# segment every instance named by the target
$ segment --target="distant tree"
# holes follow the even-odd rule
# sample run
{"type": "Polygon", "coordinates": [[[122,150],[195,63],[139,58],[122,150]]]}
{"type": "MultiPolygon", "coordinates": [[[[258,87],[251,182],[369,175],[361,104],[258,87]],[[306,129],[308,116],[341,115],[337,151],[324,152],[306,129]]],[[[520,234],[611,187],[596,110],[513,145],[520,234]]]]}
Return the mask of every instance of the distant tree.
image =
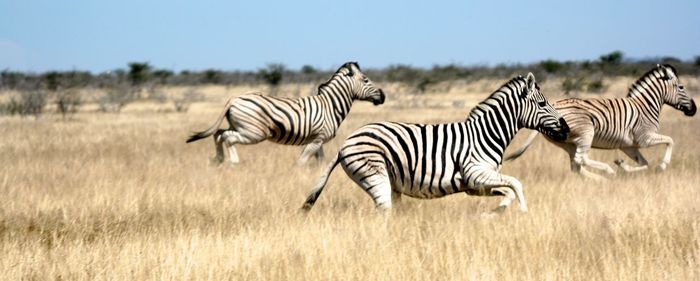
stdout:
{"type": "Polygon", "coordinates": [[[313,74],[317,73],[317,71],[313,66],[309,65],[304,65],[303,67],[302,65],[301,72],[304,74],[313,74]]]}
{"type": "Polygon", "coordinates": [[[215,70],[213,69],[209,69],[204,71],[202,79],[202,83],[209,84],[216,84],[220,82],[222,74],[221,71],[215,70]]]}
{"type": "Polygon", "coordinates": [[[539,64],[540,67],[545,70],[545,72],[553,74],[558,72],[559,71],[563,68],[563,64],[555,60],[548,59],[548,60],[541,61],[539,64]]]}
{"type": "Polygon", "coordinates": [[[623,53],[620,51],[613,51],[612,53],[606,54],[600,56],[600,60],[603,64],[612,65],[619,65],[622,61],[623,57],[623,53]]]}
{"type": "Polygon", "coordinates": [[[150,72],[152,68],[148,62],[128,62],[129,69],[128,76],[132,86],[137,86],[143,83],[148,80],[150,72]]]}
{"type": "Polygon", "coordinates": [[[168,70],[164,69],[158,69],[160,70],[156,70],[151,73],[152,77],[158,80],[158,82],[162,84],[166,84],[168,79],[174,75],[173,71],[168,70]]]}
{"type": "Polygon", "coordinates": [[[45,86],[49,91],[56,91],[60,88],[60,84],[61,74],[55,71],[51,71],[44,74],[43,73],[43,78],[45,86]]]}
{"type": "Polygon", "coordinates": [[[697,66],[700,67],[700,56],[696,56],[694,59],[694,63],[696,67],[697,66]]]}
{"type": "Polygon", "coordinates": [[[683,62],[679,59],[675,57],[668,56],[666,57],[661,58],[661,62],[665,64],[672,64],[676,65],[681,63],[683,62]]]}
{"type": "Polygon", "coordinates": [[[284,73],[286,68],[283,64],[279,63],[272,63],[267,65],[267,67],[259,70],[258,75],[259,77],[272,87],[276,87],[279,85],[283,78],[284,73]]]}
{"type": "Polygon", "coordinates": [[[414,82],[418,80],[421,76],[421,72],[419,70],[408,65],[403,65],[399,64],[397,65],[393,65],[389,66],[386,70],[386,76],[389,81],[402,82],[414,82]]]}

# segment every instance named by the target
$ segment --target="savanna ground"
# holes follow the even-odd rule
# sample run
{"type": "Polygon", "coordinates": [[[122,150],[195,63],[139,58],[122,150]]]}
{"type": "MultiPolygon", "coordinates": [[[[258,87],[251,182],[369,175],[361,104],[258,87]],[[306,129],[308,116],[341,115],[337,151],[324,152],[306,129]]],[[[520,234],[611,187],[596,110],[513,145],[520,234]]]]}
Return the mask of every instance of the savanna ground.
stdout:
{"type": "MultiPolygon", "coordinates": [[[[700,169],[698,144],[700,117],[688,118],[667,106],[663,111],[661,132],[675,138],[675,149],[669,170],[659,174],[652,171],[630,176],[620,175],[604,183],[587,181],[569,171],[567,154],[540,138],[520,160],[504,163],[503,172],[522,181],[531,212],[522,215],[515,204],[499,217],[487,219],[481,215],[495,207],[501,198],[475,197],[459,194],[435,200],[404,199],[395,209],[388,223],[375,211],[370,198],[349,180],[341,169],[336,169],[325,192],[308,217],[297,212],[326,163],[314,163],[306,168],[293,165],[302,148],[265,143],[238,148],[242,163],[236,167],[212,165],[213,143],[210,139],[186,145],[184,141],[190,132],[210,126],[228,96],[242,94],[252,88],[201,87],[205,100],[192,105],[188,113],[163,112],[158,104],[140,103],[130,105],[120,114],[93,113],[88,105],[68,122],[50,114],[39,118],[0,117],[0,280],[485,280],[700,280],[700,169]]],[[[471,107],[505,81],[483,81],[470,84],[458,84],[421,96],[402,94],[402,87],[386,84],[387,103],[379,107],[357,102],[336,138],[325,146],[327,161],[350,131],[371,121],[446,122],[463,120],[471,107]]],[[[632,78],[612,82],[605,96],[623,96],[632,78]]],[[[624,154],[615,151],[595,151],[591,157],[611,163],[624,154]]],[[[553,100],[561,98],[554,82],[544,82],[543,91],[553,100]]],[[[663,148],[642,150],[653,165],[659,163],[663,148]]],[[[685,78],[689,92],[700,90],[697,78],[685,78]]],[[[511,150],[523,141],[523,132],[511,146],[511,150]]],[[[179,89],[166,89],[167,94],[176,95],[179,89]]],[[[312,85],[290,86],[309,90],[312,85]]]]}

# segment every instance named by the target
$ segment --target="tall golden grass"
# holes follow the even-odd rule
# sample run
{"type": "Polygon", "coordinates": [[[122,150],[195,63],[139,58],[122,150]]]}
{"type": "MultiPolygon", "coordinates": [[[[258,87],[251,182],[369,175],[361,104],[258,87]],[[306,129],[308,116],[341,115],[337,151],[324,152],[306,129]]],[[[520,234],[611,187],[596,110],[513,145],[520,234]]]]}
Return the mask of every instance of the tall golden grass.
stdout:
{"type": "MultiPolygon", "coordinates": [[[[79,113],[72,121],[60,121],[58,117],[46,116],[37,120],[0,117],[0,280],[487,280],[700,280],[700,183],[699,118],[688,118],[667,106],[663,111],[661,132],[675,138],[674,156],[668,171],[658,174],[651,171],[630,176],[620,175],[604,183],[589,182],[569,171],[567,154],[540,138],[521,159],[505,163],[503,173],[517,177],[523,184],[531,212],[522,215],[514,205],[500,216],[488,220],[480,215],[496,206],[500,198],[474,197],[458,194],[435,200],[404,199],[387,222],[376,212],[370,199],[338,168],[309,216],[297,212],[326,162],[299,168],[293,165],[302,148],[263,143],[238,148],[242,163],[236,167],[211,165],[214,149],[211,139],[184,145],[188,133],[208,127],[223,105],[226,95],[243,93],[242,89],[202,89],[210,98],[192,106],[190,113],[157,113],[150,104],[131,105],[121,114],[79,113]]],[[[418,122],[447,122],[463,120],[472,105],[497,86],[488,89],[445,94],[415,97],[389,92],[387,104],[376,108],[366,103],[356,105],[335,139],[325,146],[326,156],[334,154],[346,135],[363,124],[379,120],[418,122]]],[[[624,155],[618,151],[595,151],[591,157],[609,162],[624,155]]],[[[662,148],[642,150],[652,163],[659,163],[662,148]]],[[[606,95],[621,96],[625,92],[611,92],[606,95]]],[[[523,136],[518,137],[513,146],[519,145],[523,136]]]]}

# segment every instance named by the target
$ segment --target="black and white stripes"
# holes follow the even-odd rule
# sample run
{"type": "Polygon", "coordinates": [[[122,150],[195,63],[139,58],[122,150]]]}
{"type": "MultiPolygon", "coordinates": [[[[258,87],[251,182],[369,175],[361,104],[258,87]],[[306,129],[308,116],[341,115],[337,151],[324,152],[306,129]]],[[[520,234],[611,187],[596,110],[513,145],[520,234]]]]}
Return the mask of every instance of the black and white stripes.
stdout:
{"type": "Polygon", "coordinates": [[[473,109],[465,122],[442,124],[414,124],[387,122],[369,124],[359,129],[349,136],[334,159],[323,174],[319,183],[311,193],[303,207],[307,210],[311,208],[323,189],[330,174],[337,164],[341,164],[348,175],[371,196],[379,209],[391,208],[392,200],[398,200],[402,194],[418,198],[435,198],[460,192],[477,195],[499,195],[506,196],[498,208],[504,208],[517,198],[523,211],[527,210],[521,184],[514,178],[499,174],[502,153],[520,128],[525,127],[534,129],[558,139],[565,139],[568,132],[568,126],[539,91],[531,72],[527,78],[518,77],[511,80],[473,109]]]}
{"type": "Polygon", "coordinates": [[[224,159],[223,145],[226,144],[229,154],[229,160],[233,163],[240,162],[234,144],[252,144],[267,140],[289,145],[307,145],[300,156],[298,163],[304,164],[312,154],[322,158],[322,145],[334,137],[338,128],[349,113],[354,100],[366,100],[378,105],[384,102],[385,96],[382,90],[374,86],[371,80],[362,73],[357,62],[348,62],[339,68],[328,81],[320,85],[318,89],[318,95],[297,99],[272,97],[256,94],[248,94],[229,100],[221,114],[213,126],[206,130],[193,135],[186,141],[189,143],[209,136],[214,135],[217,152],[217,158],[221,163],[224,159]],[[218,129],[225,116],[231,127],[226,130],[218,129]]]}

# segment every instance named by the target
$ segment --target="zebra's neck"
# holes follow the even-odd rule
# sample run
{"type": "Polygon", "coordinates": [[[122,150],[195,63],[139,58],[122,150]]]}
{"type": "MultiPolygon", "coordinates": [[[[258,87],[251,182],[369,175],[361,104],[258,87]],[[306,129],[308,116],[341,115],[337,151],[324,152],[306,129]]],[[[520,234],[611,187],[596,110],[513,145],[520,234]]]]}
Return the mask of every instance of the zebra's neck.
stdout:
{"type": "Polygon", "coordinates": [[[326,101],[329,107],[329,112],[326,114],[330,114],[333,120],[338,127],[343,120],[344,120],[349,113],[352,106],[353,100],[350,94],[351,90],[350,85],[334,79],[318,87],[318,96],[326,101]]]}
{"type": "Polygon", "coordinates": [[[630,88],[627,95],[628,98],[641,104],[641,108],[647,111],[648,116],[655,117],[657,120],[661,110],[664,103],[663,96],[668,89],[666,83],[660,79],[660,74],[655,71],[651,71],[635,82],[630,88]]]}
{"type": "Polygon", "coordinates": [[[496,164],[500,164],[505,150],[511,142],[518,131],[522,126],[518,120],[517,111],[512,107],[518,107],[520,104],[518,96],[524,88],[525,84],[524,80],[516,78],[512,80],[479,104],[472,110],[466,122],[468,126],[478,140],[471,145],[481,146],[481,151],[484,151],[486,157],[490,159],[496,164]]]}

